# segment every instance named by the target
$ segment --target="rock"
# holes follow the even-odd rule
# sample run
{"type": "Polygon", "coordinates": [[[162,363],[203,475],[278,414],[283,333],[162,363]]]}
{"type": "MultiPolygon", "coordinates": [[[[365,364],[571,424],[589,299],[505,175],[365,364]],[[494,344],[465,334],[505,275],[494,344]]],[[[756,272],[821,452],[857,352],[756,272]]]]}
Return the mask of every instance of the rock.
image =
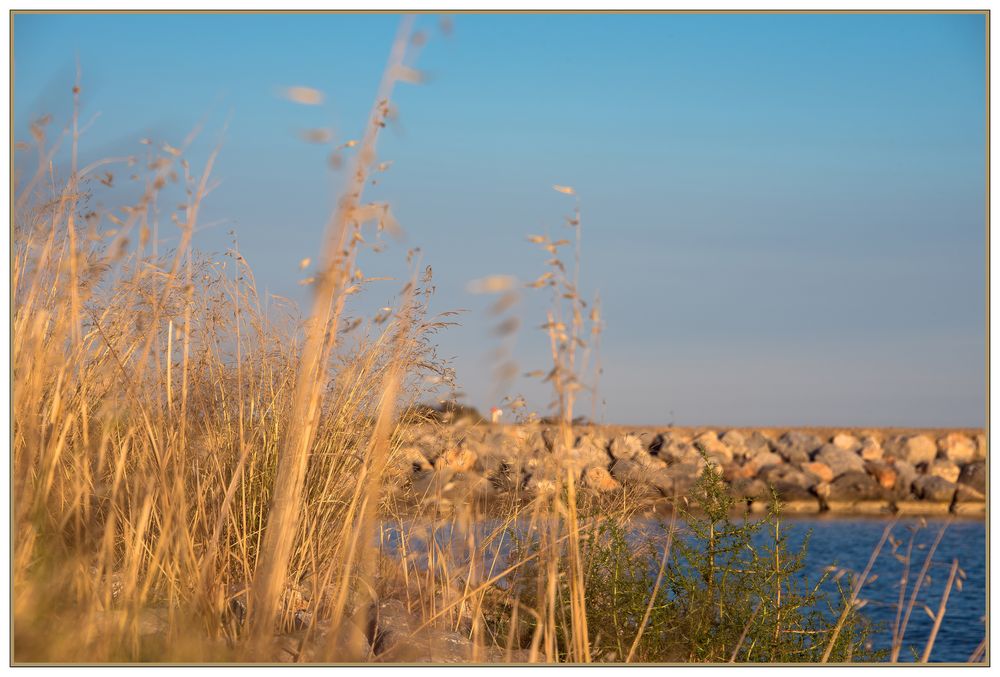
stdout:
{"type": "Polygon", "coordinates": [[[393,476],[397,477],[409,475],[415,475],[433,470],[433,466],[418,447],[414,446],[408,446],[400,449],[398,454],[394,457],[394,465],[393,476]]]}
{"type": "Polygon", "coordinates": [[[902,443],[898,446],[897,451],[894,455],[902,458],[914,465],[918,465],[932,462],[937,454],[937,445],[933,440],[926,435],[921,434],[907,437],[903,439],[902,443]]]}
{"type": "Polygon", "coordinates": [[[835,478],[850,472],[864,472],[864,462],[859,455],[853,452],[846,451],[831,444],[826,444],[817,451],[814,460],[828,465],[835,478]]]}
{"type": "Polygon", "coordinates": [[[583,477],[584,486],[599,492],[604,492],[613,491],[620,488],[620,484],[605,467],[599,466],[593,466],[586,470],[583,477]]]}
{"type": "MultiPolygon", "coordinates": [[[[899,475],[894,465],[881,461],[873,461],[865,462],[865,467],[867,471],[876,481],[882,488],[889,491],[894,490],[897,486],[899,475]]],[[[906,493],[909,493],[908,486],[906,493]]]]}
{"type": "Polygon", "coordinates": [[[972,461],[976,458],[977,450],[977,446],[975,442],[966,436],[960,433],[950,433],[938,439],[938,447],[942,455],[949,460],[959,464],[964,464],[972,461]]]}
{"type": "Polygon", "coordinates": [[[761,472],[760,477],[767,483],[774,486],[780,495],[784,495],[781,489],[788,487],[792,487],[803,490],[807,495],[809,489],[817,483],[813,477],[788,464],[782,464],[767,468],[761,472]]]}
{"type": "Polygon", "coordinates": [[[808,462],[801,465],[803,471],[817,478],[817,480],[829,483],[833,481],[834,477],[832,469],[826,464],[822,462],[817,461],[813,462],[808,462]]]}
{"type": "Polygon", "coordinates": [[[986,479],[987,477],[985,461],[977,461],[966,465],[962,468],[958,479],[958,483],[969,486],[975,489],[980,493],[985,495],[986,491],[986,479]]]}
{"type": "Polygon", "coordinates": [[[734,482],[730,487],[731,495],[738,498],[753,499],[759,498],[764,499],[770,496],[769,489],[765,482],[759,479],[741,479],[734,482]]]}
{"type": "Polygon", "coordinates": [[[985,502],[985,494],[970,485],[960,483],[956,485],[955,501],[960,503],[977,502],[985,502]]]}
{"type": "Polygon", "coordinates": [[[682,496],[692,488],[702,471],[703,465],[693,463],[677,463],[670,466],[654,480],[664,485],[656,484],[664,496],[671,497],[675,495],[682,496]]]}
{"type": "Polygon", "coordinates": [[[987,458],[987,438],[983,433],[976,436],[977,445],[976,454],[976,460],[983,460],[987,458]]]}
{"type": "Polygon", "coordinates": [[[850,471],[839,476],[829,486],[829,492],[826,497],[826,502],[829,506],[833,501],[839,504],[848,503],[856,503],[860,501],[883,500],[887,497],[882,487],[872,477],[863,471],[850,471]]]}
{"type": "MultiPolygon", "coordinates": [[[[576,446],[568,452],[568,460],[574,464],[578,471],[583,472],[592,467],[600,466],[606,469],[608,464],[612,460],[602,443],[588,435],[584,435],[577,440],[576,446]]],[[[644,452],[641,457],[650,458],[644,452]]]]}
{"type": "Polygon", "coordinates": [[[648,455],[647,449],[638,436],[631,434],[627,434],[614,437],[609,446],[609,453],[613,459],[633,459],[648,455]]]}
{"type": "Polygon", "coordinates": [[[769,467],[782,465],[786,462],[780,454],[762,450],[752,454],[747,461],[759,470],[762,470],[769,467]]]}
{"type": "Polygon", "coordinates": [[[734,449],[744,447],[746,446],[746,438],[743,433],[738,430],[733,429],[725,432],[719,439],[729,447],[734,449]]]}
{"type": "Polygon", "coordinates": [[[747,441],[745,436],[739,430],[729,430],[720,437],[720,440],[729,452],[729,461],[736,457],[744,457],[747,453],[747,441]]]}
{"type": "Polygon", "coordinates": [[[861,450],[861,442],[855,437],[847,433],[839,433],[832,438],[832,444],[836,447],[845,451],[855,453],[861,450]]]}
{"type": "Polygon", "coordinates": [[[911,494],[913,482],[919,475],[914,465],[905,460],[896,458],[891,464],[892,468],[897,472],[896,494],[898,497],[903,498],[911,494]]]}
{"type": "Polygon", "coordinates": [[[467,448],[450,448],[445,451],[435,460],[434,466],[437,470],[442,468],[456,472],[466,472],[473,469],[479,456],[475,452],[467,448]]]}
{"type": "Polygon", "coordinates": [[[929,475],[923,475],[916,478],[913,483],[913,488],[916,495],[924,501],[940,503],[951,503],[954,497],[957,486],[953,483],[940,477],[929,475]]]}
{"type": "Polygon", "coordinates": [[[695,438],[694,443],[702,448],[708,456],[727,462],[733,460],[733,450],[719,439],[714,431],[706,431],[695,438]]]}
{"type": "Polygon", "coordinates": [[[776,451],[787,461],[794,463],[800,463],[809,461],[813,453],[823,446],[823,440],[816,435],[795,431],[788,431],[775,443],[776,451]]]}
{"type": "Polygon", "coordinates": [[[865,437],[861,442],[861,448],[859,454],[863,460],[877,460],[882,459],[884,454],[882,446],[877,439],[870,437],[865,437]]]}
{"type": "Polygon", "coordinates": [[[947,459],[936,459],[928,465],[926,469],[926,474],[944,479],[951,483],[956,483],[960,475],[960,468],[953,462],[947,459]]]}
{"type": "Polygon", "coordinates": [[[740,480],[747,480],[753,478],[757,475],[758,469],[754,463],[739,463],[735,461],[722,466],[722,471],[723,479],[728,482],[732,482],[740,480]]]}

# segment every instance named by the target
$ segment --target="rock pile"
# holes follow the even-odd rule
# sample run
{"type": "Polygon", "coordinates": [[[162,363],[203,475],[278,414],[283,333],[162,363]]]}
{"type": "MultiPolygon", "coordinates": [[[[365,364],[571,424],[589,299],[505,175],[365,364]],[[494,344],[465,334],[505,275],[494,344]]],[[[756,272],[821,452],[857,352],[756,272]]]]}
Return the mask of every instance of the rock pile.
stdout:
{"type": "Polygon", "coordinates": [[[630,432],[592,426],[576,430],[573,446],[566,448],[556,429],[539,426],[485,425],[408,431],[396,465],[401,489],[419,500],[453,503],[465,500],[484,500],[512,494],[527,499],[552,491],[569,468],[585,490],[600,493],[628,490],[633,497],[663,505],[690,489],[707,462],[718,466],[733,496],[756,512],[766,510],[772,486],[788,512],[814,513],[822,511],[862,514],[985,514],[986,493],[986,440],[983,434],[867,431],[859,433],[842,431],[826,436],[807,431],[735,430],[646,430],[630,432]]]}

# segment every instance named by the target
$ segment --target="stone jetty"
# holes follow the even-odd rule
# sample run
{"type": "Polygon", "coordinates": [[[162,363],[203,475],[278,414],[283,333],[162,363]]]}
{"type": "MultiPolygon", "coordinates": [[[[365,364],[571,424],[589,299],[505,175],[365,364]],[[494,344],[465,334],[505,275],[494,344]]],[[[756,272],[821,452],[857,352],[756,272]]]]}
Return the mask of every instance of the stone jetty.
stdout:
{"type": "Polygon", "coordinates": [[[454,424],[406,429],[395,467],[394,486],[401,495],[417,500],[456,503],[515,495],[528,500],[553,490],[569,468],[584,491],[602,494],[625,492],[633,499],[668,509],[672,501],[688,492],[707,462],[717,465],[733,497],[756,513],[766,511],[773,487],[788,513],[944,515],[985,515],[987,442],[982,430],[809,429],[758,429],[626,428],[615,426],[583,426],[574,428],[573,445],[567,448],[555,427],[536,424],[454,424]]]}

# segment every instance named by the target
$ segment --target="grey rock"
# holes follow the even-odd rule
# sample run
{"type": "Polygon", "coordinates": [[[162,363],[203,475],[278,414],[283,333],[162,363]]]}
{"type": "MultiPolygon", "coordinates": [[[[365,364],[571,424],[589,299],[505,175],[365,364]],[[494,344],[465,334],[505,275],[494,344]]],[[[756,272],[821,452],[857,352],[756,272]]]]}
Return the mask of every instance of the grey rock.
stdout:
{"type": "Polygon", "coordinates": [[[932,439],[925,435],[920,434],[903,437],[895,437],[890,439],[883,445],[886,453],[894,457],[903,459],[914,465],[932,462],[937,455],[937,445],[932,439]]]}
{"type": "Polygon", "coordinates": [[[776,451],[786,460],[793,463],[800,463],[810,460],[813,453],[823,445],[823,440],[815,435],[798,431],[788,431],[775,443],[776,451]]]}
{"type": "Polygon", "coordinates": [[[829,491],[825,497],[828,502],[852,502],[885,499],[887,494],[873,477],[863,471],[850,471],[836,478],[829,486],[829,491]]]}
{"type": "Polygon", "coordinates": [[[864,472],[865,468],[863,459],[856,453],[839,448],[831,444],[825,444],[816,453],[814,459],[827,465],[831,470],[835,478],[850,472],[864,472]]]}
{"type": "Polygon", "coordinates": [[[969,486],[981,493],[985,495],[987,474],[985,461],[977,461],[963,466],[958,479],[958,483],[969,486]]]}
{"type": "Polygon", "coordinates": [[[783,465],[772,466],[761,472],[759,477],[767,483],[775,486],[781,495],[783,489],[795,488],[800,489],[807,493],[817,482],[815,478],[788,464],[781,464],[783,465]]]}
{"type": "Polygon", "coordinates": [[[928,475],[923,475],[916,478],[913,483],[914,493],[920,498],[925,501],[941,503],[950,503],[954,497],[957,488],[955,484],[939,477],[928,475]]]}
{"type": "Polygon", "coordinates": [[[749,462],[759,470],[763,470],[770,467],[783,465],[786,461],[782,456],[776,453],[768,451],[758,451],[749,458],[749,462]]]}

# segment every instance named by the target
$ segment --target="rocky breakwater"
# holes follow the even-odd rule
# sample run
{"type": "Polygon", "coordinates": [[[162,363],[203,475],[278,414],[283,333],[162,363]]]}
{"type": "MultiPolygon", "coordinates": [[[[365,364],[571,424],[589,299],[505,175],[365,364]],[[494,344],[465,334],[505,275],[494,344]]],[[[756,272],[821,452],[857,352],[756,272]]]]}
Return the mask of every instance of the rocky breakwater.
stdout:
{"type": "Polygon", "coordinates": [[[690,489],[707,462],[717,465],[733,496],[756,513],[767,509],[773,487],[788,513],[897,514],[926,515],[985,515],[986,487],[986,437],[979,431],[816,430],[735,429],[722,431],[702,429],[626,429],[615,427],[582,427],[575,430],[573,444],[566,448],[555,428],[536,425],[457,425],[434,428],[417,428],[406,431],[395,469],[399,495],[417,503],[451,504],[513,497],[528,500],[553,490],[569,467],[584,491],[600,494],[619,492],[650,507],[668,509],[690,489]]]}

